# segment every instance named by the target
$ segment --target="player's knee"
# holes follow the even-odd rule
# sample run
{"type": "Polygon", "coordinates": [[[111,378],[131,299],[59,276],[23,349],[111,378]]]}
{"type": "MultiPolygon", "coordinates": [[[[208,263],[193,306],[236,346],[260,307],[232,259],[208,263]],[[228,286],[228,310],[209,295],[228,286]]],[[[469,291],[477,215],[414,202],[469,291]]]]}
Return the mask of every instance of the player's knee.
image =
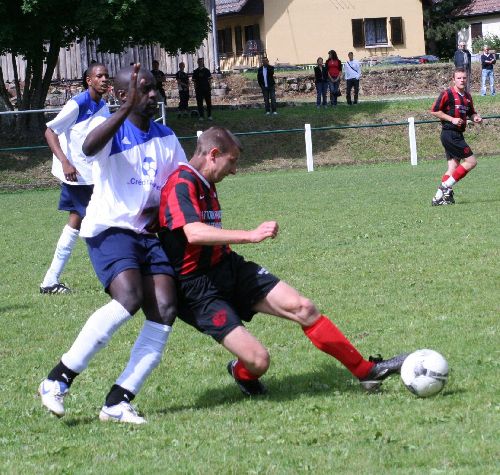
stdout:
{"type": "Polygon", "coordinates": [[[477,159],[473,155],[469,157],[468,156],[467,161],[469,165],[469,170],[473,169],[477,164],[477,159]]]}
{"type": "Polygon", "coordinates": [[[300,297],[296,312],[295,312],[300,324],[303,326],[309,326],[313,324],[317,320],[319,313],[314,303],[309,299],[304,297],[300,297]]]}
{"type": "Polygon", "coordinates": [[[266,348],[262,347],[254,352],[251,363],[252,368],[252,372],[260,376],[266,372],[270,365],[270,354],[266,348]]]}
{"type": "Polygon", "coordinates": [[[120,291],[113,293],[112,297],[116,300],[132,315],[133,315],[141,308],[143,300],[143,293],[141,288],[130,288],[126,289],[120,289],[120,291]]]}
{"type": "Polygon", "coordinates": [[[159,316],[162,324],[167,325],[172,325],[175,319],[177,312],[177,306],[175,301],[166,300],[158,303],[159,316]]]}

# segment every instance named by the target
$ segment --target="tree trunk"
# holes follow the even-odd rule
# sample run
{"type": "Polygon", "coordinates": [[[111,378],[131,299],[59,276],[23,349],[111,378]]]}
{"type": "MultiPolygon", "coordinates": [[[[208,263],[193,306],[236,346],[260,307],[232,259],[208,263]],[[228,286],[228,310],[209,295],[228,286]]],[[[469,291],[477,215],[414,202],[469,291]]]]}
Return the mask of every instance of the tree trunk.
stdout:
{"type": "Polygon", "coordinates": [[[17,107],[19,110],[21,98],[21,91],[20,82],[18,74],[18,70],[17,65],[16,56],[13,52],[11,55],[13,71],[14,75],[14,81],[16,92],[16,97],[17,107]]]}

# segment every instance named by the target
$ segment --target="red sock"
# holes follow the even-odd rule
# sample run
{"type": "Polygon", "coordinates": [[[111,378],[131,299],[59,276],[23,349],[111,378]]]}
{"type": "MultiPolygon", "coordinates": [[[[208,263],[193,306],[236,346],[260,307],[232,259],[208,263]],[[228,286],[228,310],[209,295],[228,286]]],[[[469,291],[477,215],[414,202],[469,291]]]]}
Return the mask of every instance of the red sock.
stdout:
{"type": "Polygon", "coordinates": [[[365,360],[362,356],[337,327],[325,316],[321,315],[319,319],[312,325],[308,327],[303,327],[304,332],[314,345],[322,351],[329,354],[337,359],[355,376],[359,378],[365,377],[373,367],[374,363],[365,360]]]}
{"type": "Polygon", "coordinates": [[[446,174],[442,176],[442,178],[441,182],[444,183],[449,177],[450,176],[446,174]]]}
{"type": "Polygon", "coordinates": [[[233,366],[232,371],[235,378],[241,380],[255,380],[259,378],[259,377],[251,373],[243,364],[240,360],[237,360],[236,364],[233,366]]]}
{"type": "Polygon", "coordinates": [[[457,182],[466,176],[468,172],[468,170],[461,165],[459,165],[455,170],[452,175],[452,176],[456,181],[457,182]]]}

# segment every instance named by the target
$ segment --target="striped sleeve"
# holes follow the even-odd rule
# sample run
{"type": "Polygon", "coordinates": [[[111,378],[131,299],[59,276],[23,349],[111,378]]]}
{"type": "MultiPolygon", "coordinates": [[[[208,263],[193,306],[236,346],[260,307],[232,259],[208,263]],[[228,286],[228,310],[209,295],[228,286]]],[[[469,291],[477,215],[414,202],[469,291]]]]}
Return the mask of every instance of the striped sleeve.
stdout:
{"type": "Polygon", "coordinates": [[[448,101],[448,91],[444,90],[446,91],[442,91],[434,103],[431,109],[432,112],[436,112],[441,111],[446,112],[446,104],[448,101]]]}
{"type": "Polygon", "coordinates": [[[188,179],[183,178],[184,172],[177,170],[168,180],[161,193],[160,208],[160,226],[173,230],[182,228],[185,224],[201,221],[201,213],[197,197],[197,190],[196,183],[190,178],[193,176],[188,174],[188,179]]]}

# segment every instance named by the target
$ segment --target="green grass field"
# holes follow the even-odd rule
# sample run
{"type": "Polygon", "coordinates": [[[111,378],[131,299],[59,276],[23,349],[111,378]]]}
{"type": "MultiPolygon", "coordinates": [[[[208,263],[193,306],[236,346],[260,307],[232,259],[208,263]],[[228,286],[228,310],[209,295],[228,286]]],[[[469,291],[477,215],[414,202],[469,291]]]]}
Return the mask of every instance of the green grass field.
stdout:
{"type": "Polygon", "coordinates": [[[429,347],[444,353],[451,366],[450,382],[440,396],[419,400],[404,388],[398,377],[388,380],[379,394],[366,395],[347,371],[335,361],[314,348],[296,325],[260,314],[247,326],[269,347],[273,364],[264,379],[270,394],[258,399],[245,399],[224,369],[230,356],[212,340],[177,322],[162,363],[135,401],[150,423],[141,427],[100,423],[97,418],[104,396],[124,366],[143,320],[141,313],[121,329],[74,384],[66,402],[67,416],[59,421],[43,410],[35,393],[40,381],[72,342],[91,312],[108,301],[92,271],[83,243],[78,244],[63,278],[75,291],[71,296],[40,296],[38,288],[67,215],[55,211],[59,192],[53,189],[0,194],[2,275],[0,312],[0,397],[0,473],[5,474],[47,473],[146,474],[161,473],[184,474],[399,473],[491,474],[500,472],[499,298],[500,292],[500,157],[481,158],[478,168],[455,187],[455,206],[432,208],[429,204],[445,165],[443,161],[426,161],[413,168],[406,163],[323,168],[311,174],[301,170],[241,174],[220,183],[219,192],[225,213],[225,227],[253,227],[265,219],[277,219],[282,229],[277,240],[235,248],[248,258],[256,260],[312,298],[366,355],[380,353],[388,357],[399,352],[429,347]]]}

